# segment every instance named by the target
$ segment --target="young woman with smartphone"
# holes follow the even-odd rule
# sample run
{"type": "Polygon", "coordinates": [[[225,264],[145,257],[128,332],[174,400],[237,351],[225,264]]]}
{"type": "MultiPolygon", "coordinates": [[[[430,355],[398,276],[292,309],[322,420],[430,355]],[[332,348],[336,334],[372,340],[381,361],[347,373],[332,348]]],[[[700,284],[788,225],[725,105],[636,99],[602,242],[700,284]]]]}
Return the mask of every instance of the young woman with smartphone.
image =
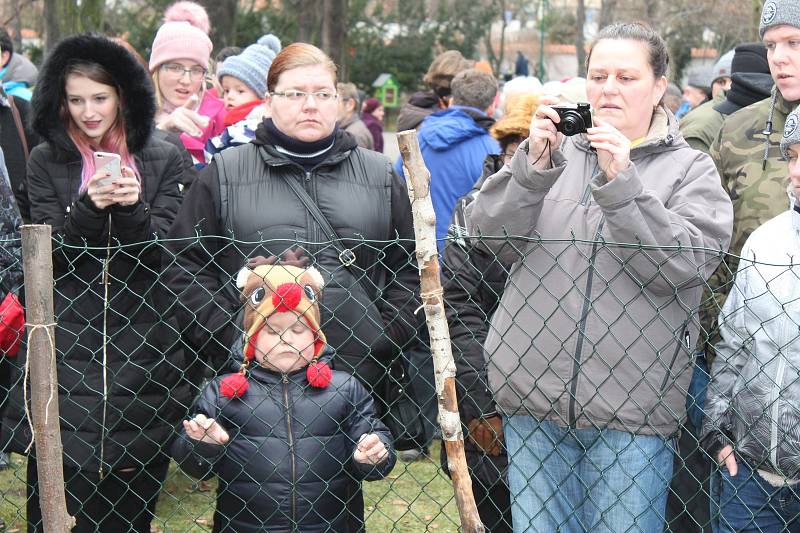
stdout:
{"type": "MultiPolygon", "coordinates": [[[[51,225],[55,236],[53,259],[56,284],[55,302],[56,314],[55,344],[59,385],[59,401],[68,512],[78,520],[74,531],[126,531],[149,532],[153,511],[168,466],[168,456],[162,453],[190,399],[188,386],[181,380],[180,371],[185,365],[183,350],[179,348],[177,328],[160,307],[167,298],[159,294],[160,250],[151,239],[164,236],[179,207],[178,185],[183,166],[178,147],[151,137],[156,104],[148,73],[124,48],[101,36],[84,34],[62,40],[53,50],[41,70],[33,99],[33,128],[45,141],[31,152],[27,176],[33,223],[51,225]],[[96,151],[119,155],[121,173],[108,182],[110,171],[95,166],[96,151]]],[[[7,414],[3,440],[13,452],[25,453],[31,440],[31,430],[24,414],[22,384],[25,356],[19,356],[16,385],[7,414]]],[[[27,513],[29,531],[41,531],[35,449],[29,454],[27,513]]]]}

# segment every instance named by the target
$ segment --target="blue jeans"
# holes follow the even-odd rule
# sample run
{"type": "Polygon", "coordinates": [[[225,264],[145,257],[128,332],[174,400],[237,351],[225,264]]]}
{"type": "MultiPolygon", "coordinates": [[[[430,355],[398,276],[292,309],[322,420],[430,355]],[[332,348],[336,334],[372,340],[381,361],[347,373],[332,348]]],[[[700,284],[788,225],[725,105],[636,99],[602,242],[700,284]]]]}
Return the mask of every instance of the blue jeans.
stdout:
{"type": "Polygon", "coordinates": [[[718,532],[723,533],[769,533],[786,532],[795,533],[800,532],[800,486],[775,488],[753,470],[737,456],[738,471],[736,477],[731,477],[725,468],[720,469],[722,479],[718,502],[720,511],[718,532]]]}
{"type": "Polygon", "coordinates": [[[512,517],[515,532],[546,532],[575,533],[583,531],[617,533],[632,531],[651,533],[663,530],[667,491],[673,468],[673,449],[669,440],[655,436],[644,436],[608,429],[570,429],[545,421],[541,422],[529,416],[515,415],[504,419],[504,428],[509,458],[508,474],[512,501],[512,517]]]}

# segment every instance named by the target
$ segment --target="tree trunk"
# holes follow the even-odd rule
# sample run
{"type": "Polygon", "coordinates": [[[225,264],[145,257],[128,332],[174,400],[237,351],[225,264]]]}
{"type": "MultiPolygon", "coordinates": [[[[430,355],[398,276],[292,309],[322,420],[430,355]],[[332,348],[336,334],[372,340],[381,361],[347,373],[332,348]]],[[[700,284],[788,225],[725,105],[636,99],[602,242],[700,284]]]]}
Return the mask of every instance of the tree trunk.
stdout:
{"type": "Polygon", "coordinates": [[[321,47],[333,60],[339,66],[339,77],[344,80],[347,79],[345,56],[346,44],[346,31],[348,3],[347,0],[324,0],[323,5],[323,19],[321,31],[321,47]]]}
{"type": "Polygon", "coordinates": [[[47,225],[24,225],[22,230],[24,281],[26,292],[26,314],[28,334],[28,344],[27,363],[30,373],[31,412],[34,434],[40,495],[39,499],[44,530],[55,533],[68,533],[75,524],[75,519],[67,513],[63,469],[63,460],[60,427],[54,327],[53,278],[51,228],[47,225]]]}
{"type": "Polygon", "coordinates": [[[610,24],[614,22],[615,18],[614,12],[615,12],[617,5],[617,0],[602,0],[601,9],[598,25],[598,28],[601,29],[610,24]]]}
{"type": "Polygon", "coordinates": [[[488,57],[494,71],[499,78],[504,58],[505,38],[507,23],[505,14],[507,5],[506,0],[499,0],[498,6],[501,16],[501,23],[499,49],[496,53],[492,45],[492,39],[491,24],[488,25],[485,37],[485,43],[488,57]]]}
{"type": "Polygon", "coordinates": [[[318,45],[320,44],[321,22],[321,12],[317,0],[297,0],[298,36],[298,42],[303,42],[318,45]]]}
{"type": "Polygon", "coordinates": [[[61,38],[61,31],[59,9],[59,0],[44,0],[44,13],[45,29],[44,42],[45,52],[49,51],[61,38]]]}
{"type": "MultiPolygon", "coordinates": [[[[229,46],[236,45],[236,13],[238,6],[237,0],[201,0],[201,4],[205,7],[211,22],[211,33],[210,37],[216,50],[229,46]]],[[[246,45],[251,43],[242,43],[246,45]]]]}
{"type": "Polygon", "coordinates": [[[577,4],[576,23],[576,36],[575,41],[578,71],[578,77],[586,77],[586,57],[585,46],[584,29],[586,16],[584,0],[578,0],[577,4]]]}

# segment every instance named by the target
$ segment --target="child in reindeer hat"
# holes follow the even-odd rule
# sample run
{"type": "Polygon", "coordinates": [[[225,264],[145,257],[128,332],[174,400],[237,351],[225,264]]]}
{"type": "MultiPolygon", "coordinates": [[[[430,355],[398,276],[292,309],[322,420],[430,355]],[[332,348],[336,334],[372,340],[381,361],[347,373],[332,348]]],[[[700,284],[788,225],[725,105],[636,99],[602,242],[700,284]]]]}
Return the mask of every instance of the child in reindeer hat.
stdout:
{"type": "Polygon", "coordinates": [[[319,326],[320,316],[318,301],[324,281],[316,269],[275,264],[242,270],[237,280],[244,305],[244,361],[239,372],[217,378],[207,385],[194,407],[194,417],[183,422],[183,430],[173,445],[173,456],[184,471],[197,478],[219,477],[219,482],[213,532],[345,531],[347,495],[356,493],[361,480],[379,480],[389,473],[396,462],[389,431],[375,416],[372,400],[364,387],[348,373],[331,370],[327,363],[333,355],[319,326]]]}

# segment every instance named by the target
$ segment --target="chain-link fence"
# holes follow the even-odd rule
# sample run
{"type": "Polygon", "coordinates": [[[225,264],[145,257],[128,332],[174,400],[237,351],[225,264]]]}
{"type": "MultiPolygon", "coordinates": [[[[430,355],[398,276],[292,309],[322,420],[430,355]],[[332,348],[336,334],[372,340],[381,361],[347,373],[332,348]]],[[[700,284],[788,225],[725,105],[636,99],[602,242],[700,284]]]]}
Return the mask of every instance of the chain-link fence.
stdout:
{"type": "MultiPolygon", "coordinates": [[[[457,531],[460,523],[438,435],[435,378],[421,311],[414,243],[350,241],[350,256],[331,243],[241,242],[221,237],[84,247],[54,241],[55,330],[61,436],[69,513],[104,531],[457,531]],[[279,372],[256,359],[247,369],[248,389],[241,395],[226,395],[219,380],[239,372],[251,339],[242,334],[248,302],[262,301],[253,291],[242,302],[242,266],[316,267],[326,284],[318,301],[321,328],[335,352],[317,356],[343,372],[324,389],[310,386],[306,371],[279,372]],[[374,433],[397,448],[386,461],[359,456],[362,435],[374,433]],[[227,436],[200,440],[183,423],[199,414],[215,419],[227,436]]],[[[736,516],[755,531],[798,530],[793,480],[800,479],[800,288],[797,266],[741,261],[738,281],[720,317],[715,361],[706,360],[704,344],[710,333],[698,318],[701,301],[719,313],[702,277],[724,257],[719,251],[597,242],[510,239],[506,246],[529,259],[505,264],[469,235],[449,243],[441,259],[467,459],[480,515],[488,531],[708,531],[722,517],[736,516]],[[716,453],[733,444],[740,474],[716,467],[716,453]],[[743,515],[725,514],[726,505],[759,511],[743,515]]],[[[26,341],[15,357],[3,357],[3,444],[12,454],[10,464],[0,472],[0,516],[9,532],[38,519],[35,447],[23,387],[28,357],[26,341]]],[[[277,296],[273,306],[287,305],[288,294],[266,284],[277,296]]]]}

